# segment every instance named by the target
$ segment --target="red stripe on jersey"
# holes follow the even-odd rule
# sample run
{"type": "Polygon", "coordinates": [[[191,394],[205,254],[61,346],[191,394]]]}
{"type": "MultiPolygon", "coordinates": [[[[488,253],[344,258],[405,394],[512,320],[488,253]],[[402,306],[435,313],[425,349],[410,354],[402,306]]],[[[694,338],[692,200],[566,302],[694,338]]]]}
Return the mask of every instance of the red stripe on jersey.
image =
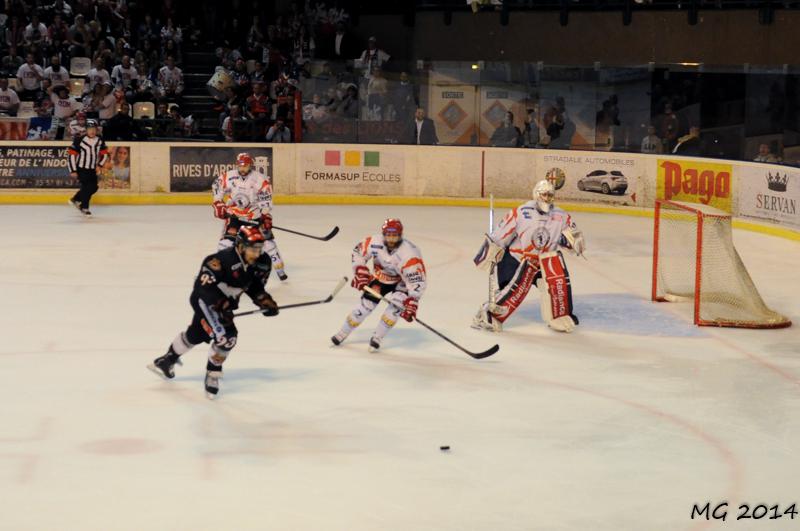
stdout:
{"type": "Polygon", "coordinates": [[[400,269],[404,269],[418,265],[420,266],[423,273],[427,273],[423,262],[421,258],[415,257],[410,259],[406,262],[406,264],[400,269]]]}
{"type": "Polygon", "coordinates": [[[362,251],[362,255],[365,256],[367,255],[367,251],[371,242],[371,237],[367,237],[365,241],[361,244],[363,245],[362,251]]]}

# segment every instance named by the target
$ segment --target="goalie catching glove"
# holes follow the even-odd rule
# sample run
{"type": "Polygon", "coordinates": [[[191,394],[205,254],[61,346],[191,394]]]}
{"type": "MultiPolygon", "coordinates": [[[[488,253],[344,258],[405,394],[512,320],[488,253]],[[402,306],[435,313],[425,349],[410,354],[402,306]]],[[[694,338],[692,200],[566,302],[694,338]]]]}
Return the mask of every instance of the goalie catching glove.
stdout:
{"type": "Polygon", "coordinates": [[[368,267],[360,265],[355,268],[354,272],[354,276],[351,282],[351,286],[360,291],[372,281],[373,277],[370,272],[368,267]]]}
{"type": "Polygon", "coordinates": [[[278,315],[279,311],[276,303],[268,293],[264,292],[257,295],[253,302],[262,310],[262,314],[267,317],[272,316],[278,315]]]}
{"type": "Polygon", "coordinates": [[[407,297],[403,303],[403,310],[400,314],[400,316],[407,321],[410,322],[415,318],[418,308],[418,300],[412,297],[407,297]]]}
{"type": "Polygon", "coordinates": [[[502,258],[505,252],[504,248],[498,245],[486,234],[484,242],[473,260],[476,266],[481,270],[488,271],[492,265],[497,264],[502,258]]]}
{"type": "Polygon", "coordinates": [[[561,233],[565,241],[566,239],[566,247],[570,248],[577,256],[581,256],[584,252],[586,247],[585,241],[582,232],[572,227],[568,227],[561,233]]]}

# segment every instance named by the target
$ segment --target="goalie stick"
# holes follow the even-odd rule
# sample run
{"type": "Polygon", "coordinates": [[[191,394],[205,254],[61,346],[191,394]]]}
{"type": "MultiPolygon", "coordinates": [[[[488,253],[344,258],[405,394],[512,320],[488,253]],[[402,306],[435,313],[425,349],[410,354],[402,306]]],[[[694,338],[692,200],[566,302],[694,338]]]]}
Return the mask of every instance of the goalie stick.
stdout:
{"type": "Polygon", "coordinates": [[[289,229],[273,225],[272,228],[278,230],[305,237],[317,240],[324,241],[328,241],[338,234],[339,230],[339,226],[335,226],[326,236],[320,237],[289,229]]]}
{"type": "MultiPolygon", "coordinates": [[[[496,307],[496,299],[498,286],[497,273],[497,264],[493,262],[490,266],[488,281],[488,295],[489,309],[492,310],[496,307]]],[[[493,198],[493,194],[490,194],[489,201],[489,231],[487,235],[491,235],[494,230],[494,217],[493,198]]]]}
{"type": "MultiPolygon", "coordinates": [[[[425,328],[432,332],[471,357],[475,359],[484,359],[496,353],[499,349],[499,345],[496,344],[483,352],[472,352],[466,349],[415,316],[414,320],[425,328]]],[[[374,296],[400,309],[403,309],[403,307],[381,295],[379,292],[368,286],[364,286],[364,290],[374,296]]]]}
{"type": "MultiPolygon", "coordinates": [[[[313,305],[330,303],[333,299],[343,287],[346,283],[348,279],[346,276],[339,280],[339,281],[334,289],[327,298],[318,300],[300,303],[288,304],[289,305],[278,306],[278,310],[282,310],[313,305]]],[[[234,314],[233,317],[238,317],[263,312],[262,308],[254,310],[246,311],[234,314]]]]}

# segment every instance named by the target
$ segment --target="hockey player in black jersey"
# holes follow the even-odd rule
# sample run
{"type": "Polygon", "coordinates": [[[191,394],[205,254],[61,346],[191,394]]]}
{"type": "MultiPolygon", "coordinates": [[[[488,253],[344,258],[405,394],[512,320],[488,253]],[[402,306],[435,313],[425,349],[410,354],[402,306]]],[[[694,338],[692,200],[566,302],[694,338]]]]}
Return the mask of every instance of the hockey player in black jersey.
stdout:
{"type": "Polygon", "coordinates": [[[237,308],[240,295],[245,292],[262,311],[264,316],[273,316],[278,314],[277,304],[264,289],[271,270],[270,257],[262,252],[265,238],[259,227],[243,226],[238,231],[235,245],[206,257],[203,261],[190,298],[190,303],[194,311],[194,317],[188,328],[174,339],[166,354],[154,360],[147,368],[167,379],[175,378],[174,366],[182,355],[200,343],[211,343],[207,365],[205,388],[208,398],[215,399],[219,392],[219,380],[222,376],[222,365],[237,342],[237,330],[233,320],[233,311],[237,308]]]}

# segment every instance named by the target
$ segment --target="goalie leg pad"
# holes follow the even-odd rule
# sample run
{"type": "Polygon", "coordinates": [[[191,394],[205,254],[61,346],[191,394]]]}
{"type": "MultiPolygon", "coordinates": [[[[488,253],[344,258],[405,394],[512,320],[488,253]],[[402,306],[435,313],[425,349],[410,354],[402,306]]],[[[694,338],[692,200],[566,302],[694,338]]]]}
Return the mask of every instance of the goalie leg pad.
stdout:
{"type": "Polygon", "coordinates": [[[491,310],[492,318],[502,323],[518,308],[528,294],[537,271],[527,260],[523,260],[518,266],[515,271],[509,282],[503,285],[503,274],[502,267],[499,271],[499,278],[502,288],[497,295],[497,299],[491,310]]]}
{"type": "Polygon", "coordinates": [[[577,317],[573,315],[573,307],[569,274],[561,252],[551,252],[540,255],[540,260],[542,277],[538,284],[541,294],[541,316],[550,328],[558,331],[571,332],[579,322],[577,317]]]}

